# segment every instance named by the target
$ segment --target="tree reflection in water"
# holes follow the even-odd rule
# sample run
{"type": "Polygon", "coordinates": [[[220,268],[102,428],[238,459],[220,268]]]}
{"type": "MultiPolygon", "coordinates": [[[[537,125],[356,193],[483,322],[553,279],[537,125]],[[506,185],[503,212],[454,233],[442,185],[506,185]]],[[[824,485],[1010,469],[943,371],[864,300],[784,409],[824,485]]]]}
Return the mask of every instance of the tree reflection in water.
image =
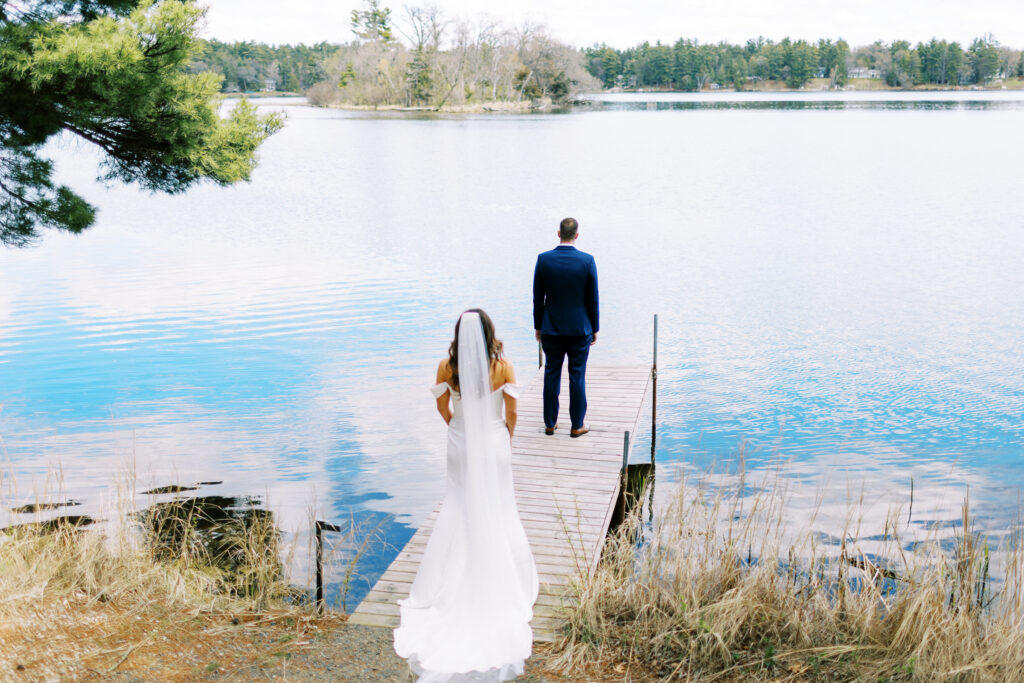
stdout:
{"type": "Polygon", "coordinates": [[[246,598],[269,599],[289,592],[284,576],[280,555],[280,530],[276,527],[272,512],[262,508],[260,499],[253,497],[231,497],[208,495],[177,499],[153,504],[139,513],[150,549],[156,559],[165,562],[182,562],[209,570],[224,592],[246,598]]]}

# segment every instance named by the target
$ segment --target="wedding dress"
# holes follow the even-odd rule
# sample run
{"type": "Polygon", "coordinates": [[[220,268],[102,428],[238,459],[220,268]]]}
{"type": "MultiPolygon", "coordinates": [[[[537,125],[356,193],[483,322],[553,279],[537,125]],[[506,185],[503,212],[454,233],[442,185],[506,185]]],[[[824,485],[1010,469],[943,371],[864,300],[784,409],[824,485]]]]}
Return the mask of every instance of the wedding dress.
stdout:
{"type": "Polygon", "coordinates": [[[489,373],[490,363],[478,314],[466,312],[461,320],[458,344],[458,363],[461,394],[445,382],[431,388],[436,398],[450,390],[454,411],[448,427],[446,492],[408,598],[400,601],[401,623],[394,633],[395,652],[407,660],[421,683],[457,683],[511,680],[521,674],[532,647],[532,631],[529,625],[539,586],[535,564],[516,506],[512,480],[510,439],[503,417],[503,393],[517,397],[517,388],[509,383],[492,392],[489,373]]]}

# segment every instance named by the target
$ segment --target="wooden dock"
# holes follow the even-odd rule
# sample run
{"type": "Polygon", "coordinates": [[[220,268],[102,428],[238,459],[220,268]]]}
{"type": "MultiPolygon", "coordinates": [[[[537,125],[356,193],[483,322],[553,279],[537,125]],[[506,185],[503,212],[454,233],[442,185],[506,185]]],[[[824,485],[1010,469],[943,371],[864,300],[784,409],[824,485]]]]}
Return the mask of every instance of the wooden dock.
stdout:
{"type": "MultiPolygon", "coordinates": [[[[544,435],[542,415],[543,374],[539,369],[523,392],[518,405],[518,424],[512,444],[513,475],[519,512],[535,558],[541,587],[532,623],[535,640],[552,641],[562,623],[566,588],[571,577],[592,573],[597,564],[619,492],[624,453],[624,431],[636,435],[652,374],[650,366],[590,366],[587,371],[588,412],[585,420],[591,431],[580,439],[569,438],[567,378],[563,373],[559,427],[554,436],[544,435]]],[[[400,622],[397,601],[407,596],[439,509],[439,504],[352,614],[349,623],[393,628],[400,622]]]]}

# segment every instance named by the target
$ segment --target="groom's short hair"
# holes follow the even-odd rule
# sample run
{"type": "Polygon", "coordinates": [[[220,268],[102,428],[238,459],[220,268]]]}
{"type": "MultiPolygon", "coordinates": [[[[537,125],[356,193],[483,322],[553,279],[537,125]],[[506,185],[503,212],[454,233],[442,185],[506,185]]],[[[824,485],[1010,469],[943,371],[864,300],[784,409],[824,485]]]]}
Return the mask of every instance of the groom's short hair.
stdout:
{"type": "Polygon", "coordinates": [[[566,217],[560,222],[559,233],[561,239],[566,241],[574,239],[576,236],[578,228],[578,222],[573,217],[566,217]]]}

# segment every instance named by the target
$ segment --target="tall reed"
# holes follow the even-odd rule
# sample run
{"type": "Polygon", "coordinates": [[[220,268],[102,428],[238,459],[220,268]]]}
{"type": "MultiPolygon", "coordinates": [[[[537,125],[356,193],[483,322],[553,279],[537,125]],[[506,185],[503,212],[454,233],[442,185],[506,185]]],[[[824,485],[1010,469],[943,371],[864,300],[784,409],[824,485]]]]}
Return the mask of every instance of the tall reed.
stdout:
{"type": "Polygon", "coordinates": [[[596,661],[640,664],[661,680],[804,679],[835,680],[1024,680],[1024,602],[1024,556],[1016,534],[997,547],[974,531],[968,499],[963,502],[961,524],[952,539],[943,539],[935,526],[920,540],[906,539],[900,510],[891,510],[867,551],[857,528],[860,509],[852,508],[837,544],[821,542],[808,520],[801,530],[788,517],[782,483],[768,481],[755,495],[747,495],[742,477],[736,486],[715,491],[703,484],[684,480],[653,526],[645,527],[634,513],[609,540],[602,561],[593,576],[581,576],[572,589],[572,606],[557,662],[568,670],[596,661]],[[992,580],[996,556],[1000,562],[1000,581],[992,580]]]}
{"type": "MultiPolygon", "coordinates": [[[[127,524],[111,528],[87,528],[75,517],[56,518],[63,521],[36,522],[6,529],[0,538],[0,616],[10,618],[33,611],[37,605],[52,604],[112,602],[131,608],[157,603],[169,608],[188,608],[196,610],[258,611],[292,593],[281,569],[277,531],[268,517],[259,516],[249,525],[224,528],[221,556],[212,556],[195,535],[195,514],[157,523],[180,525],[179,536],[169,541],[165,530],[127,524]]],[[[147,515],[161,514],[150,510],[147,515]]]]}

